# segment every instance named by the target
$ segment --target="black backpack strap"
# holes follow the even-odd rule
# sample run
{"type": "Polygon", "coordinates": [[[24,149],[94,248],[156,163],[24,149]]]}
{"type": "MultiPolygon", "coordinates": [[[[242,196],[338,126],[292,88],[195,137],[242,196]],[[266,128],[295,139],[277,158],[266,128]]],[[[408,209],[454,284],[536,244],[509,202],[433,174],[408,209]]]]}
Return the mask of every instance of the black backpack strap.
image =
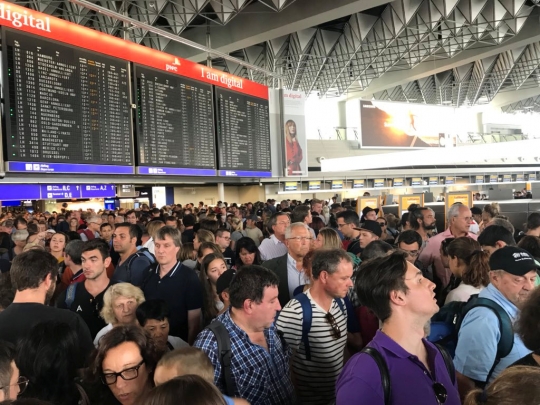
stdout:
{"type": "Polygon", "coordinates": [[[376,349],[372,347],[366,346],[361,351],[361,353],[365,353],[372,357],[380,371],[381,381],[382,386],[384,395],[384,401],[385,405],[391,405],[391,392],[390,377],[388,368],[385,360],[380,353],[376,349]]]}
{"type": "Polygon", "coordinates": [[[467,312],[476,307],[485,307],[491,309],[497,317],[499,323],[500,333],[500,339],[497,345],[497,351],[495,360],[486,378],[486,384],[488,383],[497,365],[499,364],[500,360],[508,356],[513,348],[514,342],[514,333],[512,323],[512,321],[507,313],[501,306],[491,299],[485,298],[477,298],[476,302],[467,310],[467,312]]]}
{"type": "Polygon", "coordinates": [[[213,332],[216,338],[218,347],[219,359],[224,378],[225,388],[225,392],[227,396],[232,397],[235,395],[236,387],[233,381],[231,367],[231,361],[232,353],[229,333],[225,327],[220,321],[215,320],[206,327],[213,332]]]}
{"type": "Polygon", "coordinates": [[[442,356],[447,370],[452,382],[452,384],[455,384],[456,380],[456,372],[454,364],[452,359],[450,355],[446,349],[442,346],[439,344],[435,343],[436,348],[438,349],[442,356]]]}

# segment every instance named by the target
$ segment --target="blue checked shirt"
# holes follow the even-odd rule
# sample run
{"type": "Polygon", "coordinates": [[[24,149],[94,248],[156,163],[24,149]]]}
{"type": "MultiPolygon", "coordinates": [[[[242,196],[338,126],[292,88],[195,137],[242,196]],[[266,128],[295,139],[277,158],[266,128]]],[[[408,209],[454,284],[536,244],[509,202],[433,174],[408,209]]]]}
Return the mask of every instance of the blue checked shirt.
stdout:
{"type": "MultiPolygon", "coordinates": [[[[274,325],[264,331],[268,347],[268,351],[262,347],[251,342],[247,334],[233,322],[230,316],[230,309],[216,318],[224,324],[230,335],[232,355],[231,362],[231,368],[233,380],[236,386],[235,396],[245,399],[253,405],[291,405],[295,404],[294,388],[290,379],[289,362],[291,353],[289,347],[284,347],[274,325]]],[[[221,371],[216,338],[211,330],[205,329],[197,337],[194,346],[203,350],[209,357],[215,369],[214,382],[220,391],[224,392],[224,378],[221,371]]]]}

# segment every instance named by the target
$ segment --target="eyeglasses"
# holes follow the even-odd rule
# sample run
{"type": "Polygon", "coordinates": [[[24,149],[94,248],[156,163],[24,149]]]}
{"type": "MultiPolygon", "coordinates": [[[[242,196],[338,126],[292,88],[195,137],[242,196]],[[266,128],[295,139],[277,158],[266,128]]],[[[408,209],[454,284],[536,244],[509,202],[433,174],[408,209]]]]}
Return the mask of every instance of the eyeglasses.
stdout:
{"type": "Polygon", "coordinates": [[[295,237],[291,237],[287,239],[290,240],[295,240],[300,242],[301,241],[309,241],[313,239],[312,237],[305,237],[297,236],[295,237]]]}
{"type": "Polygon", "coordinates": [[[378,223],[381,227],[385,227],[387,224],[386,223],[378,222],[378,223]]]}
{"type": "Polygon", "coordinates": [[[448,397],[448,394],[446,389],[441,383],[435,382],[432,387],[434,391],[436,397],[439,404],[445,404],[446,401],[448,397]]]}
{"type": "Polygon", "coordinates": [[[419,252],[419,250],[414,250],[410,251],[398,248],[396,250],[408,257],[414,257],[418,256],[419,252]]]}
{"type": "Polygon", "coordinates": [[[127,381],[132,380],[137,378],[139,369],[144,363],[144,358],[139,364],[134,367],[126,369],[120,372],[116,373],[111,373],[103,374],[102,378],[102,382],[107,385],[111,385],[116,383],[118,376],[120,376],[123,380],[127,381]]]}
{"type": "Polygon", "coordinates": [[[347,225],[350,225],[346,223],[340,224],[339,223],[337,224],[338,228],[340,228],[347,225]]]}
{"type": "Polygon", "coordinates": [[[14,386],[18,385],[19,387],[19,395],[23,393],[26,389],[28,385],[29,381],[26,377],[20,376],[15,384],[5,385],[7,386],[0,387],[0,390],[6,389],[12,386],[14,386]]]}
{"type": "Polygon", "coordinates": [[[341,338],[341,331],[335,319],[331,313],[327,313],[325,316],[326,321],[328,321],[332,329],[332,334],[335,339],[337,339],[341,338]]]}

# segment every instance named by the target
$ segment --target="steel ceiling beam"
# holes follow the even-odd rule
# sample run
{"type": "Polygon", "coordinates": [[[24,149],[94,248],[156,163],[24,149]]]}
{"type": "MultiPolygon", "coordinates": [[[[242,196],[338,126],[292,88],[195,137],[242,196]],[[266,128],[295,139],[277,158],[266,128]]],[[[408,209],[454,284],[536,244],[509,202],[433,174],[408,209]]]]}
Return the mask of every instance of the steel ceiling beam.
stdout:
{"type": "Polygon", "coordinates": [[[154,33],[175,42],[177,42],[210,54],[216,57],[219,57],[244,66],[249,69],[261,72],[268,76],[277,78],[281,78],[280,74],[276,73],[234,57],[222,52],[213,49],[173,34],[140,21],[136,20],[90,2],[86,0],[69,0],[70,2],[81,6],[124,22],[130,24],[135,27],[154,33]]]}

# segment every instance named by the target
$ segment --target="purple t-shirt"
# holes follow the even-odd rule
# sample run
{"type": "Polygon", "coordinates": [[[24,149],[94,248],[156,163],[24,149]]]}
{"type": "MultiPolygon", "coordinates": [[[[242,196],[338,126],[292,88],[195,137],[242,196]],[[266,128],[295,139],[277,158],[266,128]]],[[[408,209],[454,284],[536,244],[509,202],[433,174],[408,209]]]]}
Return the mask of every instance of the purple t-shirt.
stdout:
{"type": "MultiPolygon", "coordinates": [[[[377,331],[376,335],[369,345],[378,350],[385,360],[389,370],[393,405],[439,405],[432,385],[437,382],[442,384],[446,388],[448,395],[445,405],[461,405],[456,384],[452,384],[443,358],[437,347],[423,339],[434,376],[429,371],[417,357],[409,353],[384,333],[377,331]]],[[[336,386],[336,405],[384,405],[384,396],[379,369],[372,357],[364,353],[358,353],[347,362],[338,379],[336,386]]]]}

